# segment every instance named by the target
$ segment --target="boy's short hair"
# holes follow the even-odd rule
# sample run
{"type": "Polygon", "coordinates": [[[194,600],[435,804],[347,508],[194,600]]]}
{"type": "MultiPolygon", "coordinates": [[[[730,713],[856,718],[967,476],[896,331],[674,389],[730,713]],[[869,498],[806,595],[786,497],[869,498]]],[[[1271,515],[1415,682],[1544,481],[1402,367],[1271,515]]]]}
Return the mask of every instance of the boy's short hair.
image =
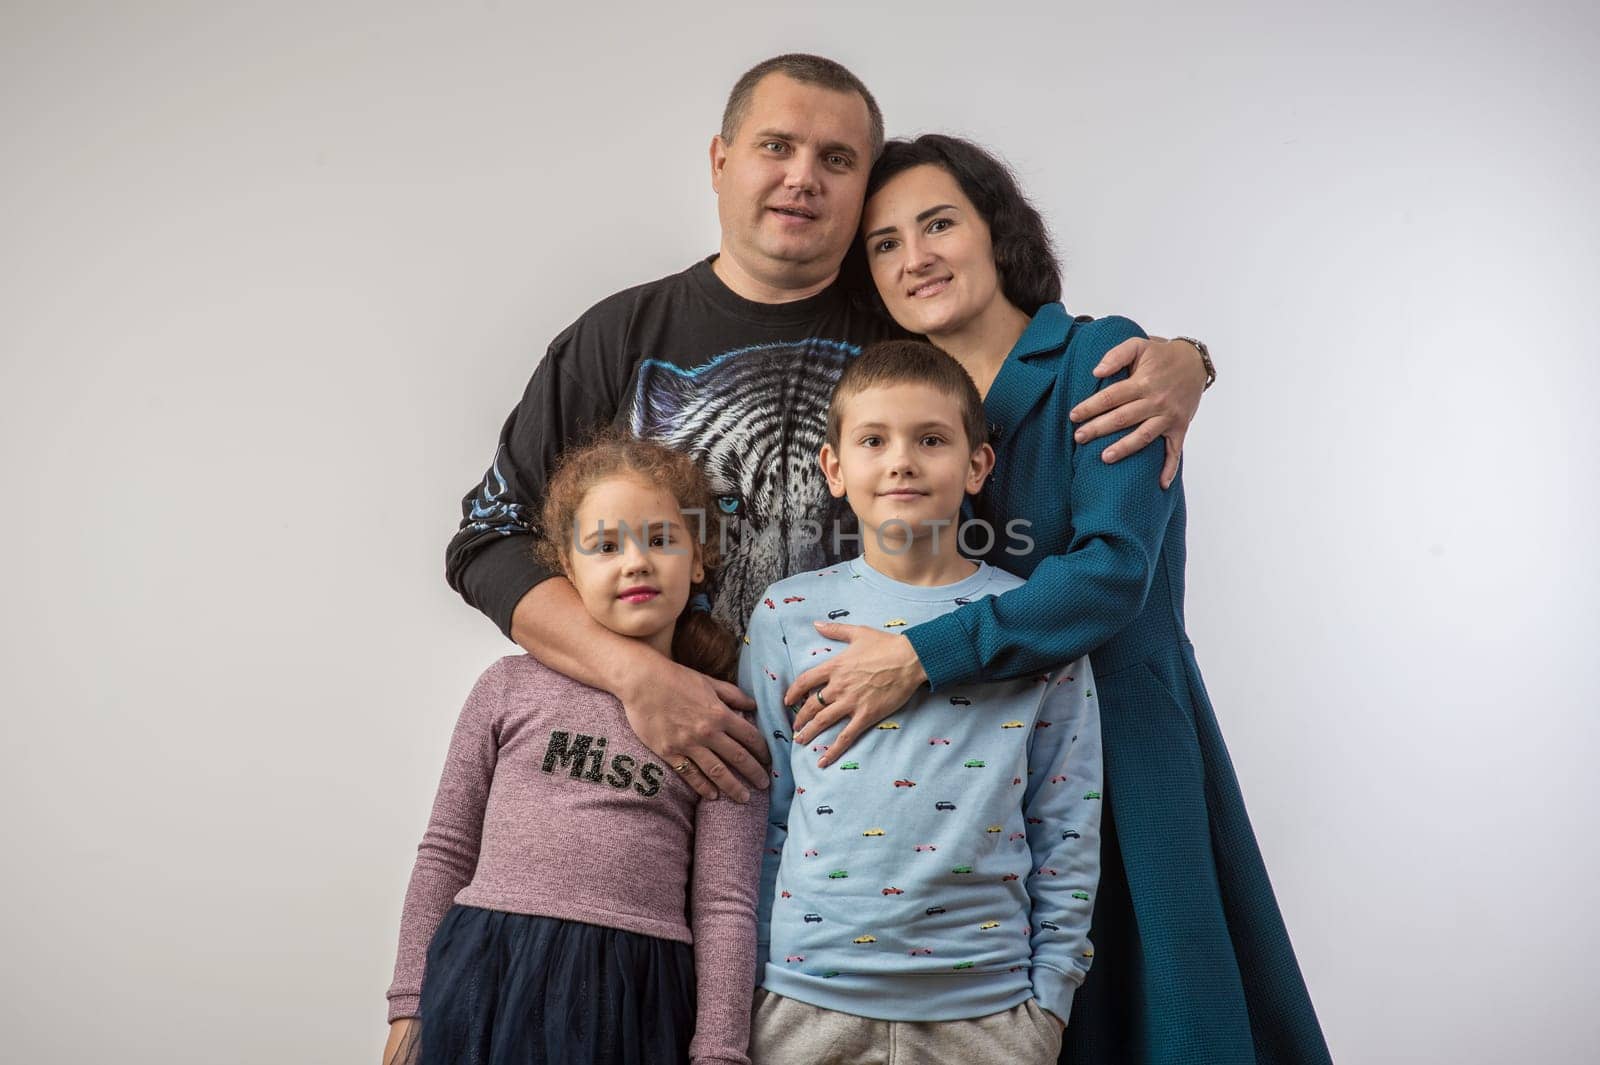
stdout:
{"type": "Polygon", "coordinates": [[[983,401],[971,376],[955,359],[932,344],[922,340],[901,339],[882,341],[870,345],[858,356],[847,363],[832,395],[827,416],[827,441],[836,453],[840,449],[843,403],[850,397],[870,388],[903,383],[926,384],[956,399],[959,404],[969,452],[977,450],[989,437],[983,401]]]}

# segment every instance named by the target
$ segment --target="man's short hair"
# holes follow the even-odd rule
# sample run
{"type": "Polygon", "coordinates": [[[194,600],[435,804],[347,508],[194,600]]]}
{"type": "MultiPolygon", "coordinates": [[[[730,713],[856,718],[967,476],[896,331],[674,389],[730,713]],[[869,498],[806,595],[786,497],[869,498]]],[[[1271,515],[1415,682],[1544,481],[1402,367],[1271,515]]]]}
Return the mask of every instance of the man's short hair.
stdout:
{"type": "Polygon", "coordinates": [[[924,340],[898,339],[877,342],[869,346],[858,356],[847,363],[831,398],[827,418],[827,440],[836,453],[840,447],[844,401],[870,388],[911,383],[928,385],[956,399],[959,405],[969,453],[988,441],[989,433],[982,399],[972,378],[956,359],[924,340]]]}
{"type": "Polygon", "coordinates": [[[729,95],[722,118],[721,135],[724,142],[731,142],[744,119],[757,84],[769,74],[778,73],[802,83],[838,92],[858,94],[866,104],[869,116],[872,159],[876,159],[882,150],[885,140],[883,117],[875,98],[860,79],[840,63],[823,57],[801,53],[790,53],[770,58],[754,66],[739,78],[729,95]]]}

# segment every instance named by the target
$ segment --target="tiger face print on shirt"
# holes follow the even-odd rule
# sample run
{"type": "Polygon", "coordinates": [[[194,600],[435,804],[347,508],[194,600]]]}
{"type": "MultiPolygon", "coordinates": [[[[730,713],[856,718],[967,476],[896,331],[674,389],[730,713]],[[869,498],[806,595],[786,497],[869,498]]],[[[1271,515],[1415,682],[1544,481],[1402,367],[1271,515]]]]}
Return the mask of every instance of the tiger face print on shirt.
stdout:
{"type": "Polygon", "coordinates": [[[640,363],[627,424],[634,433],[686,451],[700,461],[712,484],[717,513],[708,517],[707,536],[721,535],[725,560],[710,590],[714,616],[742,636],[755,601],[769,585],[796,572],[822,567],[859,551],[854,517],[845,504],[830,497],[817,458],[825,438],[827,405],[847,359],[859,353],[858,345],[814,338],[799,342],[766,344],[728,351],[691,370],[653,359],[640,363]]]}

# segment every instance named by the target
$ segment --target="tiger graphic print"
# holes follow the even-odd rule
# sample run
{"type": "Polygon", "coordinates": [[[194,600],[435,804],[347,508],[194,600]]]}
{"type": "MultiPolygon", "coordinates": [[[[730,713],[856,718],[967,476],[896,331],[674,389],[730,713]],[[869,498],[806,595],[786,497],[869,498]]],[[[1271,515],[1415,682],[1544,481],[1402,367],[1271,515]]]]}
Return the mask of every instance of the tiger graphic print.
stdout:
{"type": "Polygon", "coordinates": [[[827,405],[847,360],[860,352],[859,346],[815,338],[799,342],[766,344],[729,351],[689,370],[658,359],[641,362],[626,423],[633,433],[686,451],[701,463],[713,488],[716,513],[707,516],[705,535],[719,538],[724,548],[723,563],[710,588],[714,615],[741,636],[758,598],[769,585],[796,572],[822,567],[858,551],[855,518],[843,501],[831,498],[817,458],[825,438],[827,405]]]}

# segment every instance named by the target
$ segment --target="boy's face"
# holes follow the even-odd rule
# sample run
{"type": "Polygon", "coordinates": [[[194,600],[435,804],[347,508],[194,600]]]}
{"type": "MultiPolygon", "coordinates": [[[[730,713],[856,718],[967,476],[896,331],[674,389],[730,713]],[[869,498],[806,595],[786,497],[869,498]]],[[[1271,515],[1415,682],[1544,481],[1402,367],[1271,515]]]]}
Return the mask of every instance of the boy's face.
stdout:
{"type": "Polygon", "coordinates": [[[892,547],[904,541],[905,530],[885,524],[897,519],[906,523],[917,540],[934,536],[933,521],[949,523],[939,529],[941,537],[954,537],[964,495],[978,493],[994,464],[994,453],[986,442],[974,448],[967,440],[957,398],[923,383],[898,383],[864,389],[843,402],[838,450],[825,443],[819,459],[833,497],[847,497],[865,535],[881,530],[884,543],[892,547]]]}

